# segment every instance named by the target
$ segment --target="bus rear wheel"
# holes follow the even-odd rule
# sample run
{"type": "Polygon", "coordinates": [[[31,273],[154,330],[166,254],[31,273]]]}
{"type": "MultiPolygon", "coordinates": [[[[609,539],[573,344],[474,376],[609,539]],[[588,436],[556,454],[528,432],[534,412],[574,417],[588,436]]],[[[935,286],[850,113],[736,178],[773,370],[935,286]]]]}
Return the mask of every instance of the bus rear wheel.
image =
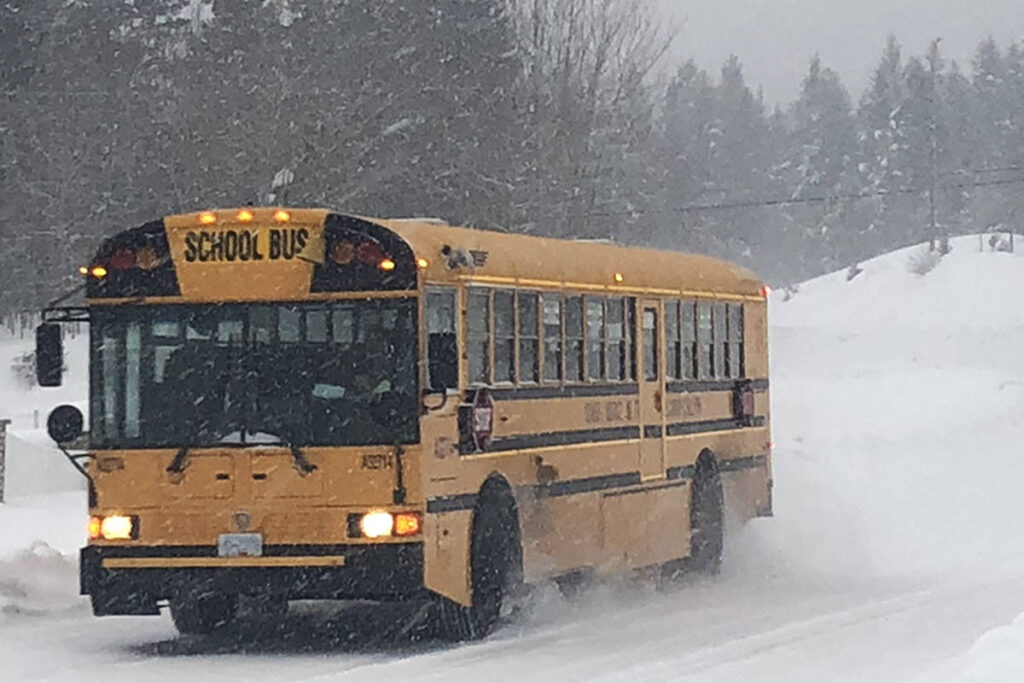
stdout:
{"type": "Polygon", "coordinates": [[[474,514],[471,536],[471,566],[472,606],[466,607],[445,598],[440,598],[439,620],[440,636],[452,641],[480,640],[490,634],[499,622],[503,609],[522,584],[522,556],[519,535],[518,518],[514,502],[509,493],[493,493],[488,496],[486,487],[474,514]]]}
{"type": "Polygon", "coordinates": [[[715,575],[720,571],[724,542],[724,496],[718,465],[712,457],[699,459],[691,491],[691,503],[690,522],[691,528],[690,557],[686,564],[688,569],[705,574],[715,575]]]}
{"type": "Polygon", "coordinates": [[[176,628],[183,635],[202,635],[211,633],[228,625],[235,620],[238,608],[238,595],[216,592],[198,592],[179,595],[169,601],[171,617],[176,628]]]}

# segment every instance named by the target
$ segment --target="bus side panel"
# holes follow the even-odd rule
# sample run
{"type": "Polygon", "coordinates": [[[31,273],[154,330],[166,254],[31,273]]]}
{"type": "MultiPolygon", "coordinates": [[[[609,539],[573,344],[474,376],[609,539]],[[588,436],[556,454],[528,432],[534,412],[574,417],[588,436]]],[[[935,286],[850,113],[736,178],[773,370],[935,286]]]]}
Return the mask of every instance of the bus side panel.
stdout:
{"type": "Polygon", "coordinates": [[[424,585],[430,590],[465,606],[472,605],[472,593],[470,581],[470,538],[473,510],[459,510],[448,512],[428,514],[424,522],[424,585]]]}
{"type": "Polygon", "coordinates": [[[601,500],[602,518],[602,543],[606,557],[604,568],[611,571],[650,566],[685,557],[690,553],[690,533],[689,522],[690,488],[686,483],[604,495],[601,500]]]}
{"type": "Polygon", "coordinates": [[[733,472],[727,472],[722,475],[723,492],[725,497],[725,508],[732,521],[739,522],[745,522],[760,516],[766,516],[764,512],[770,509],[769,485],[766,478],[766,470],[762,467],[733,472]]]}
{"type": "Polygon", "coordinates": [[[762,302],[758,303],[748,303],[744,308],[744,327],[746,376],[753,378],[769,378],[768,353],[767,303],[762,302]]]}
{"type": "Polygon", "coordinates": [[[524,578],[528,582],[536,582],[554,575],[564,574],[581,567],[596,566],[602,563],[602,549],[596,541],[602,532],[598,494],[591,493],[522,502],[520,510],[523,545],[524,578]]]}

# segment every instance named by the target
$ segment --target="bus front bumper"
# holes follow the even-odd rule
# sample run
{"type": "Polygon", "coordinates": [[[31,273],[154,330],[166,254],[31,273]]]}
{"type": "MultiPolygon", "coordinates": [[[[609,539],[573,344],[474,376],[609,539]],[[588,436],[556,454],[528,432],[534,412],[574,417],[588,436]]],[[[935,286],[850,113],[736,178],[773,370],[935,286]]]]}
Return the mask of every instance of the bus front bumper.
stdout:
{"type": "Polygon", "coordinates": [[[218,558],[216,546],[162,546],[142,547],[86,546],[80,553],[80,593],[91,596],[96,616],[118,614],[158,614],[158,601],[166,600],[186,591],[205,590],[248,595],[274,595],[293,600],[308,599],[350,599],[399,600],[425,594],[423,583],[423,543],[387,543],[368,545],[300,546],[266,546],[262,557],[218,558]]]}

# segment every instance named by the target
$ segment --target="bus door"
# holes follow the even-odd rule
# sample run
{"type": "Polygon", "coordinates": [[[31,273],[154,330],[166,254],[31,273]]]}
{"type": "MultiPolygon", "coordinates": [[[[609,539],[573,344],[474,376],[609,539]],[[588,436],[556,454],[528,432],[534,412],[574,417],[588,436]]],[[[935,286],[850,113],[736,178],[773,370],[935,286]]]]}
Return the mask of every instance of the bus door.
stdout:
{"type": "Polygon", "coordinates": [[[663,355],[661,304],[659,300],[641,300],[639,316],[640,335],[638,372],[640,400],[640,421],[641,428],[640,471],[644,479],[665,478],[665,389],[663,355]]]}

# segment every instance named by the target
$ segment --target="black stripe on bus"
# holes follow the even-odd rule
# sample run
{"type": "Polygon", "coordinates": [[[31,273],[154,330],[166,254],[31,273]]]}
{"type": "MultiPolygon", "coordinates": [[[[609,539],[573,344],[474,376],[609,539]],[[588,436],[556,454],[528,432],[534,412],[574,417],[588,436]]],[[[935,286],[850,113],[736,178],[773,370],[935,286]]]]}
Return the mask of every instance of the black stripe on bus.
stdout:
{"type": "Polygon", "coordinates": [[[472,510],[475,506],[477,494],[457,494],[455,495],[446,496],[430,499],[427,503],[427,513],[439,513],[463,510],[472,510]]]}
{"type": "Polygon", "coordinates": [[[719,461],[719,472],[731,472],[762,467],[766,464],[767,459],[765,455],[759,455],[719,461]]]}
{"type": "MultiPolygon", "coordinates": [[[[642,482],[640,472],[630,472],[555,482],[547,484],[530,485],[519,487],[524,492],[537,498],[551,498],[635,486],[642,482]]],[[[427,500],[427,513],[438,513],[474,509],[477,494],[456,494],[427,500]]]]}
{"type": "Polygon", "coordinates": [[[489,446],[486,453],[554,446],[571,445],[593,442],[612,441],[639,438],[639,426],[629,426],[569,431],[519,435],[496,438],[489,446]]]}
{"type": "Polygon", "coordinates": [[[656,491],[671,488],[677,488],[686,485],[686,481],[670,481],[669,483],[665,483],[658,485],[640,488],[631,488],[624,490],[619,490],[604,494],[606,498],[656,491]]]}
{"type": "MultiPolygon", "coordinates": [[[[643,482],[639,472],[630,472],[519,487],[523,491],[539,499],[550,498],[638,486],[643,482]]],[[[473,509],[477,498],[477,494],[457,494],[453,495],[430,499],[427,504],[427,513],[438,513],[473,509]]],[[[719,461],[719,472],[732,472],[764,466],[767,456],[760,455],[719,461]]],[[[670,467],[666,472],[666,478],[669,482],[680,482],[691,479],[695,472],[695,465],[670,467]]],[[[622,495],[680,485],[676,483],[669,483],[657,486],[629,491],[616,491],[609,495],[622,495]]]]}
{"type": "Polygon", "coordinates": [[[624,384],[579,385],[524,387],[508,387],[490,388],[490,395],[497,401],[529,400],[559,398],[597,397],[632,395],[638,394],[639,386],[634,382],[624,384]]]}
{"type": "MultiPolygon", "coordinates": [[[[669,393],[693,393],[723,391],[733,391],[738,383],[745,380],[694,380],[670,381],[666,384],[666,388],[669,393]]],[[[769,379],[755,379],[750,381],[754,392],[763,392],[769,390],[769,379]]]]}
{"type": "Polygon", "coordinates": [[[549,484],[528,487],[537,498],[551,498],[590,492],[601,491],[639,485],[642,481],[640,472],[630,472],[572,480],[553,482],[549,484]]]}
{"type": "Polygon", "coordinates": [[[666,472],[666,478],[669,480],[684,480],[691,479],[695,472],[695,465],[690,465],[688,466],[669,467],[666,472]]]}
{"type": "MultiPolygon", "coordinates": [[[[746,425],[741,419],[735,418],[694,422],[685,422],[673,423],[666,426],[667,436],[689,435],[710,432],[753,427],[763,427],[766,423],[766,419],[763,415],[753,418],[752,424],[746,425]]],[[[645,425],[644,430],[644,438],[660,438],[662,434],[662,427],[658,425],[645,425]]]]}

